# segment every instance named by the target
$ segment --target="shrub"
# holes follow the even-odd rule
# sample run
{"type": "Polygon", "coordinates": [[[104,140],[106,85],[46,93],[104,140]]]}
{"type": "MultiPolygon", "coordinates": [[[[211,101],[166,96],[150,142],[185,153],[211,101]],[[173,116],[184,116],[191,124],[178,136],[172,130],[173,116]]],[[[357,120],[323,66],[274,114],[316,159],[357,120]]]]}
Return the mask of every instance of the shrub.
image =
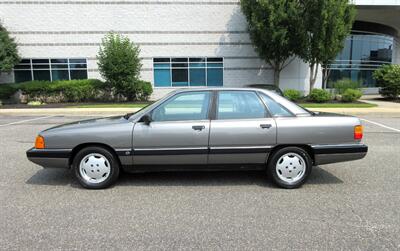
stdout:
{"type": "Polygon", "coordinates": [[[321,89],[313,89],[309,95],[308,97],[310,101],[320,103],[326,102],[330,100],[331,100],[331,93],[325,90],[321,89]]]}
{"type": "Polygon", "coordinates": [[[357,90],[360,89],[361,85],[359,82],[356,82],[349,79],[344,79],[340,80],[335,83],[334,84],[335,93],[341,95],[344,93],[345,93],[346,90],[351,89],[357,90]]]}
{"type": "Polygon", "coordinates": [[[302,93],[300,91],[293,89],[288,89],[283,92],[285,97],[292,101],[297,101],[301,99],[302,97],[302,93]]]}
{"type": "Polygon", "coordinates": [[[138,81],[137,81],[135,86],[136,90],[136,99],[139,100],[144,101],[148,100],[153,91],[153,89],[151,83],[146,81],[140,80],[138,81]]]}
{"type": "Polygon", "coordinates": [[[355,89],[348,89],[344,91],[344,92],[341,96],[341,100],[344,102],[352,102],[356,101],[361,98],[362,94],[363,93],[359,90],[355,89]]]}
{"type": "Polygon", "coordinates": [[[378,86],[381,87],[380,92],[381,95],[385,97],[396,99],[400,94],[400,65],[385,65],[383,66],[382,66],[373,73],[373,76],[376,81],[378,86]]]}
{"type": "Polygon", "coordinates": [[[13,85],[7,84],[0,84],[0,99],[8,99],[18,90],[12,86],[13,85]]]}
{"type": "Polygon", "coordinates": [[[99,53],[98,54],[98,63],[99,71],[106,81],[108,88],[113,90],[114,93],[118,96],[123,96],[129,100],[133,100],[135,96],[135,83],[139,78],[140,70],[142,65],[139,56],[140,49],[126,37],[118,34],[110,33],[103,38],[99,53]]]}

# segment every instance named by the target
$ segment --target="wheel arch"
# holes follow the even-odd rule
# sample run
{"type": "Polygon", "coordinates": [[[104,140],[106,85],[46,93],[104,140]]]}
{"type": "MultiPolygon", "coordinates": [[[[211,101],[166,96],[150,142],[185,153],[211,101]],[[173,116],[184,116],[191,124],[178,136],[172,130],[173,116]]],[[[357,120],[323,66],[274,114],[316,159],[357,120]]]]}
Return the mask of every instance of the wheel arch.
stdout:
{"type": "Polygon", "coordinates": [[[112,147],[108,145],[103,143],[92,142],[90,143],[83,143],[78,145],[73,148],[69,158],[69,166],[70,168],[72,164],[75,157],[78,152],[85,148],[90,147],[100,147],[105,149],[111,152],[114,156],[118,162],[121,167],[121,162],[116,152],[112,147]]]}
{"type": "Polygon", "coordinates": [[[268,156],[267,163],[268,164],[270,160],[272,155],[277,151],[284,148],[289,147],[297,147],[302,149],[306,151],[309,155],[311,159],[313,164],[315,163],[315,155],[313,150],[311,146],[306,144],[283,144],[275,146],[271,149],[271,150],[268,156]]]}

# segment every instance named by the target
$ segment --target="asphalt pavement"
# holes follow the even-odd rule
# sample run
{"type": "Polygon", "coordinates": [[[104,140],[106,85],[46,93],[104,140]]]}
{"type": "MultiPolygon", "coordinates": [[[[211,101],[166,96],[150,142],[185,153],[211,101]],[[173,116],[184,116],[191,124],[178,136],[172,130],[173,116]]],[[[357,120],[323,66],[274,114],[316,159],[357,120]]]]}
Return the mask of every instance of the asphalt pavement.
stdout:
{"type": "Polygon", "coordinates": [[[82,189],[68,170],[43,169],[27,160],[25,153],[33,144],[34,138],[40,130],[59,124],[91,117],[67,116],[28,116],[1,114],[0,119],[0,250],[106,250],[292,250],[400,250],[400,114],[362,115],[365,127],[365,142],[370,148],[366,158],[358,161],[315,167],[306,185],[296,190],[277,189],[263,172],[218,172],[123,174],[116,185],[110,189],[93,191],[82,189]]]}

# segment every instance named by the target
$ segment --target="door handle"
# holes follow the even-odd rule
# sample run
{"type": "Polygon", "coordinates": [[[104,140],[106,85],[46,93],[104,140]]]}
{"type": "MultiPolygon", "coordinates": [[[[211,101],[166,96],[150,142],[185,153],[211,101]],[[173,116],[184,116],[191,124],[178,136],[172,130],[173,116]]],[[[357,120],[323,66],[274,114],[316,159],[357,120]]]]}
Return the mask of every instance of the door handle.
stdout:
{"type": "Polygon", "coordinates": [[[268,129],[272,127],[272,125],[270,124],[260,124],[260,127],[263,129],[268,129]]]}
{"type": "Polygon", "coordinates": [[[192,126],[192,129],[197,131],[201,131],[206,128],[205,127],[204,125],[198,125],[196,126],[192,126]]]}

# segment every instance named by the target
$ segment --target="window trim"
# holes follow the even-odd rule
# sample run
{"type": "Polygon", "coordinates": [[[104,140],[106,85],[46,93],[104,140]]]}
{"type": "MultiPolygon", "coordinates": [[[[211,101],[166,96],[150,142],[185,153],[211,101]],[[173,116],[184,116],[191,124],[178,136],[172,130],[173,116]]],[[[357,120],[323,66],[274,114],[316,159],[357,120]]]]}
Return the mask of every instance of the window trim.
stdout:
{"type": "Polygon", "coordinates": [[[188,88],[211,87],[217,87],[219,86],[208,86],[208,73],[207,69],[222,69],[222,84],[220,87],[224,86],[225,59],[225,57],[221,56],[199,56],[181,57],[177,56],[177,57],[153,57],[152,60],[153,85],[154,88],[168,88],[172,89],[181,88],[188,88]],[[172,69],[186,69],[187,73],[188,85],[186,86],[172,86],[172,69]],[[190,69],[205,69],[205,85],[191,86],[190,75],[190,69]],[[170,86],[156,86],[155,75],[155,70],[169,69],[170,79],[170,86]],[[193,58],[198,58],[205,59],[204,61],[205,67],[190,67],[190,59],[195,59],[193,58]],[[187,67],[174,67],[172,66],[174,58],[186,58],[187,67]],[[221,63],[223,67],[216,67],[214,66],[208,67],[208,58],[220,58],[223,60],[220,62],[210,62],[211,64],[216,63],[221,63]],[[164,64],[168,63],[170,67],[155,67],[154,64],[157,63],[164,63],[164,64]],[[169,62],[155,62],[154,59],[169,59],[169,62]]]}
{"type": "Polygon", "coordinates": [[[215,92],[215,99],[214,114],[212,120],[226,121],[241,120],[250,120],[268,118],[273,118],[272,113],[271,115],[270,111],[262,99],[259,95],[257,91],[249,90],[218,90],[216,91],[215,92]],[[264,107],[264,117],[260,118],[243,118],[223,119],[219,119],[218,116],[219,95],[219,94],[222,92],[247,92],[254,93],[264,107]]]}

